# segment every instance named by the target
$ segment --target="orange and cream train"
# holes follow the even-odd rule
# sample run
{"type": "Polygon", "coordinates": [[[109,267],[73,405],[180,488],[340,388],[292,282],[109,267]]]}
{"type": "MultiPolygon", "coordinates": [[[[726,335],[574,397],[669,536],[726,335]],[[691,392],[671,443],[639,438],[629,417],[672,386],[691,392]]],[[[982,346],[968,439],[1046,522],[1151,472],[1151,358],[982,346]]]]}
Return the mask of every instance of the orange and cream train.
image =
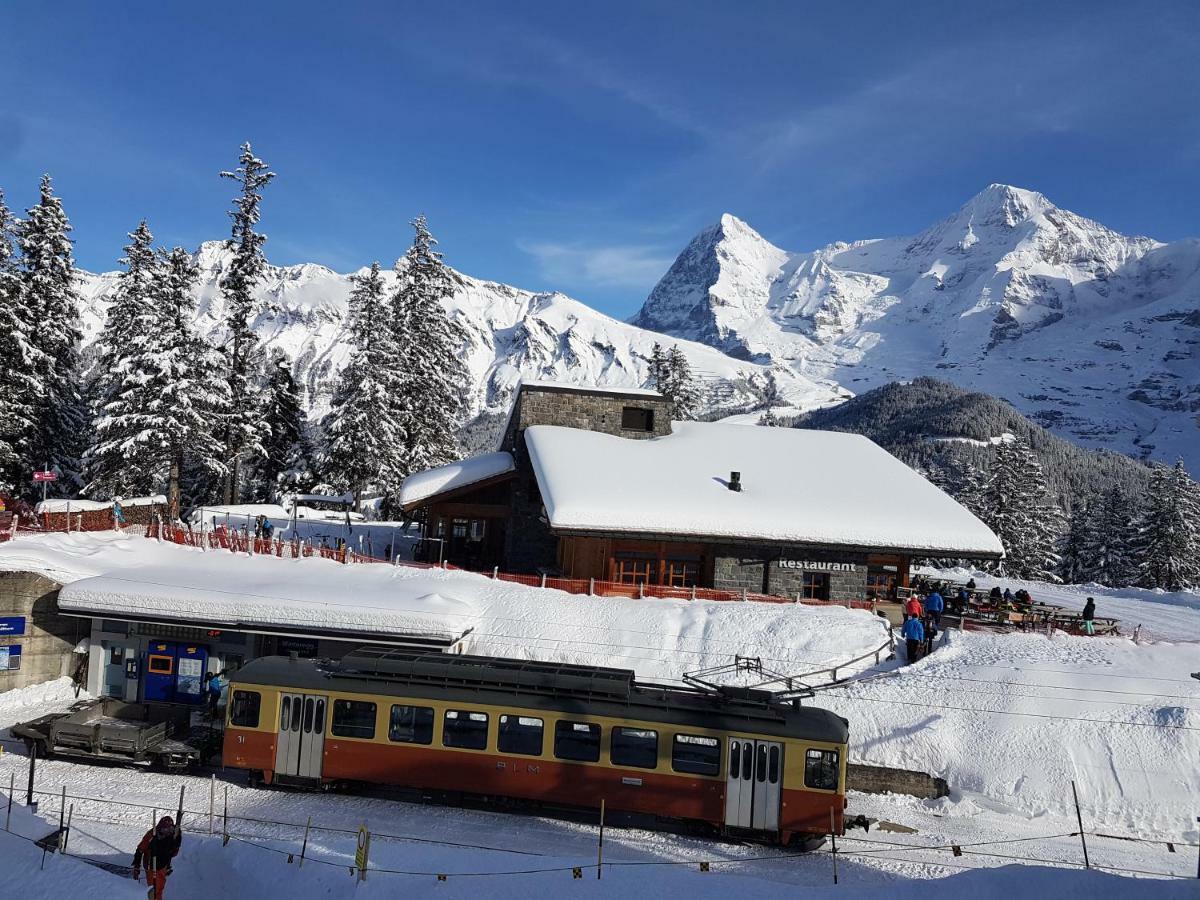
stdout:
{"type": "Polygon", "coordinates": [[[339,661],[270,657],[248,663],[231,678],[223,753],[224,765],[244,769],[268,784],[324,785],[355,782],[394,785],[448,795],[468,794],[556,807],[600,808],[685,823],[709,825],[714,832],[774,843],[802,845],[814,836],[842,832],[848,731],[846,721],[827,710],[778,701],[766,693],[735,689],[712,691],[638,683],[631,671],[484,657],[360,649],[339,661]]]}

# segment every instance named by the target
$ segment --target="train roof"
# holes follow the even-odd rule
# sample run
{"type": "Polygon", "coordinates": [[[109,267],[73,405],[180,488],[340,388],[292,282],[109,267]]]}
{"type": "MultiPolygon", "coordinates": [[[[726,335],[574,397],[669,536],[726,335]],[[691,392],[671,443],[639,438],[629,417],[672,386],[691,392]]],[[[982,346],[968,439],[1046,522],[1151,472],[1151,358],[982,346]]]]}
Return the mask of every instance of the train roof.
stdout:
{"type": "Polygon", "coordinates": [[[715,691],[638,682],[631,670],[481,656],[447,654],[366,647],[337,660],[315,660],[268,656],[248,663],[230,678],[235,683],[325,691],[485,703],[489,705],[627,718],[721,730],[747,731],[835,743],[846,743],[848,736],[847,722],[828,710],[780,701],[768,692],[731,688],[715,691]]]}

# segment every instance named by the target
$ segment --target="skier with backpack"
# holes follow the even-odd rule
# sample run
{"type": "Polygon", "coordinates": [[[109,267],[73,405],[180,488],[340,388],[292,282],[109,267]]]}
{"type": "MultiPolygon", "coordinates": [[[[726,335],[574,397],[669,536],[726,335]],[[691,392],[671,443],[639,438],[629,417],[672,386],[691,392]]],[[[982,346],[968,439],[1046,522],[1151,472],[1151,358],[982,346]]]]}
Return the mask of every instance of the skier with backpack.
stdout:
{"type": "Polygon", "coordinates": [[[146,832],[136,849],[132,866],[132,874],[135,881],[140,881],[140,871],[144,861],[145,866],[148,900],[163,900],[167,878],[172,872],[172,861],[179,852],[181,845],[181,830],[171,816],[163,816],[155,827],[146,832]]]}
{"type": "Polygon", "coordinates": [[[911,664],[917,660],[921,644],[925,637],[925,630],[918,616],[909,616],[903,624],[901,632],[906,641],[907,662],[911,664]]]}

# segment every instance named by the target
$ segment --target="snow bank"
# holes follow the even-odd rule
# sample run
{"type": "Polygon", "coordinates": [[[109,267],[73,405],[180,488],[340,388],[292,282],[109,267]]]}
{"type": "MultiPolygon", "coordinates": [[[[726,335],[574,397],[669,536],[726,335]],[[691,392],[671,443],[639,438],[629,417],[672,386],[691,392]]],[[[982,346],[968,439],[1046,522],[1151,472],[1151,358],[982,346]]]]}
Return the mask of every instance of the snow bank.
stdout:
{"type": "Polygon", "coordinates": [[[1023,634],[953,633],[949,644],[916,664],[875,679],[823,692],[818,702],[850,719],[853,758],[874,764],[919,770],[946,777],[955,796],[983,796],[1024,816],[1072,812],[1071,780],[1077,783],[1085,818],[1119,832],[1157,830],[1165,834],[1195,836],[1196,797],[1200,796],[1200,683],[1188,678],[1200,657],[1195,644],[1151,643],[1137,646],[1131,640],[1023,634]]]}
{"type": "Polygon", "coordinates": [[[988,527],[939,489],[865,437],[844,433],[684,422],[675,424],[672,435],[648,440],[632,440],[560,426],[533,426],[526,430],[526,441],[547,512],[554,528],[596,531],[633,531],[660,534],[747,538],[804,543],[990,555],[1002,555],[1003,547],[988,527]],[[741,473],[742,491],[728,490],[727,481],[733,471],[741,473]]]}
{"type": "Polygon", "coordinates": [[[407,506],[442,492],[467,486],[515,470],[515,464],[510,453],[500,451],[477,456],[408,476],[402,484],[400,499],[402,506],[407,506]]]}

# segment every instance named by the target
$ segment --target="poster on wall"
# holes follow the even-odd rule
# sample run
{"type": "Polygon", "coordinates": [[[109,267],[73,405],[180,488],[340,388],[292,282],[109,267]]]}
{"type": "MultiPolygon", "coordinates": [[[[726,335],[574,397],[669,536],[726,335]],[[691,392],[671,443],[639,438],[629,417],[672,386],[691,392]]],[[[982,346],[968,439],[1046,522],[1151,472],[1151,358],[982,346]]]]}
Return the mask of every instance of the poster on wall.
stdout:
{"type": "Polygon", "coordinates": [[[26,630],[26,618],[23,616],[6,616],[0,618],[0,637],[24,635],[26,630]]]}
{"type": "Polygon", "coordinates": [[[14,645],[0,645],[0,671],[12,671],[19,670],[21,666],[21,645],[16,644],[14,645]]]}
{"type": "Polygon", "coordinates": [[[190,658],[180,657],[178,661],[177,692],[184,694],[197,697],[201,694],[204,662],[201,658],[190,658]]]}

